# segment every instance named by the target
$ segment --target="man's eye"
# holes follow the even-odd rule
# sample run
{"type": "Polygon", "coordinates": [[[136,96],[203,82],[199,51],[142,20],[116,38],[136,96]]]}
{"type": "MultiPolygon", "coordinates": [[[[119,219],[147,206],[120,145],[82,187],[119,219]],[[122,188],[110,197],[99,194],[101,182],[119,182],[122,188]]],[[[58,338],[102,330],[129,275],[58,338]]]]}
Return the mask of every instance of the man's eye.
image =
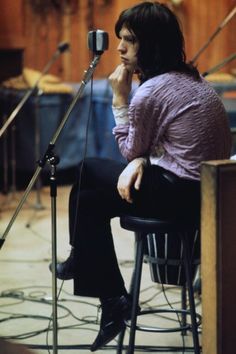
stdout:
{"type": "Polygon", "coordinates": [[[127,38],[126,36],[126,41],[134,44],[136,42],[136,38],[133,36],[128,36],[127,38]]]}

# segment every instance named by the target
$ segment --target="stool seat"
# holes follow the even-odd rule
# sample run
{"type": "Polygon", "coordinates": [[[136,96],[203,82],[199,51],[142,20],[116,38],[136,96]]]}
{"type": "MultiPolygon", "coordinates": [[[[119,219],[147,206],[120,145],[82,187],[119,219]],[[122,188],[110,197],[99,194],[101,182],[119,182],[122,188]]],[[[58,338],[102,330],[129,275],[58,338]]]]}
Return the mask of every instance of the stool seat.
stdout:
{"type": "Polygon", "coordinates": [[[137,232],[153,233],[156,231],[162,232],[187,231],[195,229],[199,227],[199,221],[190,219],[174,218],[148,218],[136,216],[129,215],[125,215],[120,217],[120,223],[121,227],[130,231],[137,232]]]}

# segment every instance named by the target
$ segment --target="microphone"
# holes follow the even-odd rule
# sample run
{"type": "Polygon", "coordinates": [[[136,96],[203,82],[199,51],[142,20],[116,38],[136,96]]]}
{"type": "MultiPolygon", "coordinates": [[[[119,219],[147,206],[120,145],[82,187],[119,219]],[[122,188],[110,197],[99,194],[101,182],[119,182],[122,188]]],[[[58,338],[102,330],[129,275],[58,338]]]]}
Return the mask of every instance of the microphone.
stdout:
{"type": "Polygon", "coordinates": [[[62,53],[68,50],[70,46],[69,43],[65,42],[61,42],[60,44],[59,42],[58,48],[57,46],[59,53],[62,53]]]}
{"type": "Polygon", "coordinates": [[[93,52],[96,54],[102,54],[104,51],[108,49],[108,44],[109,40],[108,37],[108,33],[102,30],[97,29],[99,30],[89,31],[88,34],[88,48],[93,52]]]}

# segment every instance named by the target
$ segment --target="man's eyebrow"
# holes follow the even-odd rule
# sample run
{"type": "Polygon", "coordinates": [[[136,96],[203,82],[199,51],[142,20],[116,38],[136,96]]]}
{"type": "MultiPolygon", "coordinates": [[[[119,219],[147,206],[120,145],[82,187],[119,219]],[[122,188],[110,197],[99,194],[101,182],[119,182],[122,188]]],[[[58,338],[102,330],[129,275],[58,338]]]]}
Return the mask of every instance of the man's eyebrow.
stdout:
{"type": "Polygon", "coordinates": [[[122,39],[128,40],[132,40],[134,43],[136,40],[136,36],[131,34],[126,34],[122,36],[124,38],[122,39]]]}

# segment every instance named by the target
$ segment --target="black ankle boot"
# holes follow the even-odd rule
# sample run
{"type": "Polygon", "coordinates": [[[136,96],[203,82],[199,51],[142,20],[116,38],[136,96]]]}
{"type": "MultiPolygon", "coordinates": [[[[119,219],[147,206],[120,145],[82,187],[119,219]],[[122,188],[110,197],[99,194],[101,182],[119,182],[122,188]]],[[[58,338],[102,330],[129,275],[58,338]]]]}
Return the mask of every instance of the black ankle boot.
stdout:
{"type": "MultiPolygon", "coordinates": [[[[69,256],[66,260],[66,261],[59,263],[56,264],[56,276],[58,279],[65,280],[69,280],[74,278],[74,249],[72,248],[69,256]]],[[[52,263],[50,263],[49,266],[50,271],[52,271],[52,263]]]]}
{"type": "Polygon", "coordinates": [[[100,327],[99,332],[95,340],[90,349],[93,352],[99,349],[116,337],[124,328],[125,324],[124,321],[130,318],[131,310],[131,298],[127,295],[122,295],[122,296],[109,299],[101,304],[102,312],[100,327]]]}

